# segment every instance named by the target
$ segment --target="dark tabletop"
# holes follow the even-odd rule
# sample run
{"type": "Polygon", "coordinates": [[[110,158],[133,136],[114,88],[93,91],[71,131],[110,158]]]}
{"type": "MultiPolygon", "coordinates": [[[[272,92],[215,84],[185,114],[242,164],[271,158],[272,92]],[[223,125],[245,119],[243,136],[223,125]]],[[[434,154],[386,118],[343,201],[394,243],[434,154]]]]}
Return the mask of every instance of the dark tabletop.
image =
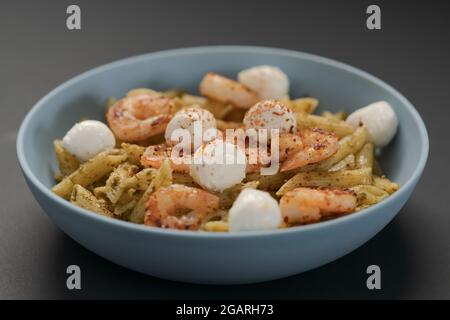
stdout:
{"type": "Polygon", "coordinates": [[[450,298],[450,255],[449,164],[450,72],[449,7],[444,1],[421,2],[391,1],[238,1],[153,1],[2,1],[0,5],[0,289],[0,299],[87,298],[401,298],[450,298]],[[90,68],[125,57],[164,49],[214,44],[243,44],[287,48],[314,53],[339,60],[363,69],[381,78],[402,92],[416,107],[426,123],[430,139],[430,157],[423,176],[410,200],[395,219],[381,232],[361,248],[330,264],[294,277],[255,285],[235,286],[200,286],[166,281],[136,273],[113,264],[86,250],[57,229],[33,199],[20,172],[16,159],[15,140],[20,122],[34,103],[58,84],[90,68]],[[367,31],[365,9],[373,2],[379,4],[382,11],[382,31],[367,31]],[[80,5],[82,13],[82,31],[68,31],[65,24],[67,6],[73,3],[80,5]],[[82,272],[82,291],[66,290],[66,267],[71,264],[80,265],[82,272]],[[369,291],[366,287],[366,267],[372,264],[380,265],[382,275],[382,290],[369,291]]]}

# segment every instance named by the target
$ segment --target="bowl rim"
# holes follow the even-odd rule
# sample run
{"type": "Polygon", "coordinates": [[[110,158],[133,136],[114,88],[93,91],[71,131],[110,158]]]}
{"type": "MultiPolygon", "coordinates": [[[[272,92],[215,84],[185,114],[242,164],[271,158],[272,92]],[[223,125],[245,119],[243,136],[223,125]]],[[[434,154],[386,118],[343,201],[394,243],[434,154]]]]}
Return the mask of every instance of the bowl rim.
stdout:
{"type": "Polygon", "coordinates": [[[429,143],[427,131],[424,122],[415,108],[401,93],[385,82],[367,72],[339,61],[317,55],[294,50],[255,46],[220,45],[222,46],[205,46],[174,49],[146,53],[110,62],[86,71],[62,83],[48,93],[33,105],[21,123],[16,143],[17,156],[24,175],[31,184],[52,201],[61,205],[66,209],[81,214],[85,218],[94,220],[99,223],[106,223],[116,227],[120,227],[139,232],[152,233],[162,236],[179,236],[191,238],[208,238],[237,239],[246,237],[279,236],[331,227],[373,214],[394,202],[411,189],[420,177],[425,167],[429,151],[429,143]],[[408,179],[397,192],[381,202],[358,212],[333,219],[312,224],[272,230],[249,231],[232,233],[198,232],[151,227],[102,216],[79,207],[57,196],[36,177],[30,167],[25,156],[25,134],[35,114],[39,112],[53,96],[75,83],[84,80],[94,74],[113,68],[135,63],[141,60],[196,54],[203,54],[226,53],[237,53],[272,54],[280,56],[305,59],[317,63],[340,69],[366,79],[381,87],[398,98],[412,116],[419,131],[421,145],[423,146],[418,163],[413,172],[408,179]]]}

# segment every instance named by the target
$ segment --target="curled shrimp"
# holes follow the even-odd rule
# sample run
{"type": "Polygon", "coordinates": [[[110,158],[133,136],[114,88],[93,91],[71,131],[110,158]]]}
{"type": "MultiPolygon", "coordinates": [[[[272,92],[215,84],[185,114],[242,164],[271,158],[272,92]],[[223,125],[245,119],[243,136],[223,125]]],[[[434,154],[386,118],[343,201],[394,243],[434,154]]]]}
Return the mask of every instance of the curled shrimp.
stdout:
{"type": "Polygon", "coordinates": [[[165,160],[169,158],[170,165],[172,170],[176,172],[185,173],[189,173],[189,166],[191,159],[191,155],[180,155],[176,158],[172,157],[172,149],[165,144],[161,144],[157,145],[152,145],[146,148],[141,158],[141,164],[145,167],[160,168],[165,160]]]}
{"type": "Polygon", "coordinates": [[[224,103],[231,103],[237,107],[247,109],[259,101],[260,99],[257,93],[240,83],[212,72],[210,72],[205,75],[200,84],[199,90],[202,95],[224,103]]]}
{"type": "Polygon", "coordinates": [[[356,207],[356,197],[354,193],[346,190],[325,188],[319,189],[305,188],[301,187],[292,190],[285,194],[280,200],[280,210],[285,223],[299,223],[301,224],[317,222],[324,217],[335,214],[339,214],[348,213],[354,211],[356,207]]]}
{"type": "Polygon", "coordinates": [[[147,209],[145,216],[144,223],[148,225],[174,229],[189,230],[198,230],[204,217],[218,209],[219,205],[219,197],[201,189],[186,186],[177,184],[173,184],[168,187],[160,189],[151,195],[147,204],[147,209]]]}
{"type": "MultiPolygon", "coordinates": [[[[329,157],[336,153],[339,148],[338,140],[335,133],[326,131],[318,128],[308,130],[304,130],[299,133],[302,145],[301,149],[296,142],[292,143],[292,148],[298,149],[300,150],[294,153],[290,152],[286,159],[281,166],[281,171],[285,171],[303,167],[309,164],[316,163],[329,157]]],[[[286,140],[286,144],[285,147],[288,147],[289,140],[286,140]]]]}
{"type": "MultiPolygon", "coordinates": [[[[290,156],[301,150],[303,146],[301,138],[298,134],[290,133],[281,133],[278,137],[278,146],[279,150],[278,159],[281,162],[286,160],[290,156]]],[[[269,164],[267,160],[262,163],[261,158],[263,157],[267,157],[271,158],[270,162],[273,160],[269,150],[272,150],[270,145],[266,151],[255,148],[246,148],[247,162],[247,173],[254,173],[259,172],[261,168],[265,167],[269,164]],[[250,161],[250,159],[255,159],[258,161],[250,161]]]]}
{"type": "Polygon", "coordinates": [[[281,133],[279,136],[279,159],[280,161],[284,161],[294,154],[301,151],[303,147],[303,145],[301,137],[299,134],[291,133],[281,133]]]}
{"type": "Polygon", "coordinates": [[[170,112],[171,108],[170,99],[162,96],[153,96],[145,94],[141,94],[133,96],[128,96],[115,102],[108,110],[106,116],[108,124],[115,135],[119,140],[126,142],[133,142],[142,141],[160,133],[164,132],[171,118],[170,112]]]}
{"type": "MultiPolygon", "coordinates": [[[[272,150],[270,144],[266,149],[261,149],[261,146],[249,146],[248,143],[245,143],[245,152],[247,159],[247,165],[246,174],[260,172],[262,168],[267,167],[273,160],[271,152],[272,150]],[[266,160],[261,160],[264,158],[266,160]]],[[[284,161],[291,155],[301,150],[302,144],[300,136],[296,134],[288,133],[283,133],[278,136],[278,144],[279,152],[278,157],[279,161],[284,161]]],[[[236,140],[231,140],[232,143],[239,145],[236,140]]]]}

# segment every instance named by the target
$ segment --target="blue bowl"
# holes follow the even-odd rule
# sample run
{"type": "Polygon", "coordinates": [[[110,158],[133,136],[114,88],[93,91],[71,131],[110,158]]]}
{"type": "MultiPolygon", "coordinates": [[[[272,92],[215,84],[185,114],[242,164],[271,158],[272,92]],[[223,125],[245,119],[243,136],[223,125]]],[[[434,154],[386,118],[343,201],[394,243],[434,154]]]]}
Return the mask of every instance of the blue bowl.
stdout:
{"type": "Polygon", "coordinates": [[[428,155],[428,138],[424,123],[415,109],[400,93],[382,81],[362,71],[338,62],[310,54],[270,48],[231,46],[219,46],[173,50],[143,55],[108,64],[82,74],[64,83],[42,98],[31,110],[22,123],[17,140],[17,154],[23,173],[34,196],[42,208],[63,231],[86,248],[113,262],[133,270],[157,277],[185,282],[209,284],[236,284],[260,282],[285,277],[318,267],[345,255],[365,243],[389,223],[409,198],[423,171],[428,155]],[[291,81],[291,95],[295,97],[307,94],[319,98],[322,108],[334,111],[343,108],[349,112],[378,100],[385,100],[392,105],[399,118],[399,132],[389,147],[383,150],[381,164],[390,178],[401,184],[401,189],[386,200],[360,212],[325,222],[281,230],[227,234],[168,230],[138,225],[108,218],[86,211],[54,195],[50,189],[54,183],[53,174],[56,168],[52,145],[53,139],[62,137],[69,128],[82,117],[103,120],[103,109],[106,98],[110,96],[120,97],[130,89],[137,87],[148,87],[156,89],[181,88],[196,92],[200,80],[207,71],[214,71],[234,77],[240,69],[261,64],[277,65],[287,73],[291,81]]]}

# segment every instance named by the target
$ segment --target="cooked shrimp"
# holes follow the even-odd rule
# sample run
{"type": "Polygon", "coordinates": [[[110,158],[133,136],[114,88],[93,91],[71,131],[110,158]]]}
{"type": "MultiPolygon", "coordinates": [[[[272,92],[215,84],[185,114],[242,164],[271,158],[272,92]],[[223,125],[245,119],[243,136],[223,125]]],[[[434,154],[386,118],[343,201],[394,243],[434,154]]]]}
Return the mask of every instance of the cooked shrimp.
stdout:
{"type": "Polygon", "coordinates": [[[231,103],[237,107],[246,109],[249,108],[260,100],[258,94],[240,83],[212,72],[210,72],[205,75],[200,84],[200,93],[205,96],[224,103],[231,103]]]}
{"type": "Polygon", "coordinates": [[[181,155],[177,158],[173,158],[171,153],[172,149],[165,144],[161,144],[157,145],[148,146],[141,157],[141,164],[145,167],[159,168],[163,165],[164,160],[169,159],[171,168],[173,171],[183,173],[189,173],[189,164],[191,159],[191,155],[181,155]]]}
{"type": "Polygon", "coordinates": [[[147,209],[145,216],[144,223],[148,225],[166,228],[188,230],[198,230],[203,218],[207,215],[218,209],[219,205],[219,197],[200,189],[177,184],[173,184],[166,188],[160,189],[151,195],[147,204],[147,209]]]}
{"type": "Polygon", "coordinates": [[[106,116],[108,124],[115,135],[119,140],[126,142],[133,142],[142,141],[160,133],[164,132],[171,118],[170,112],[171,108],[170,99],[162,96],[151,96],[144,93],[139,95],[126,97],[115,102],[108,110],[106,116]]]}
{"type": "MultiPolygon", "coordinates": [[[[272,150],[270,145],[267,150],[261,149],[258,147],[253,147],[245,146],[245,152],[247,159],[247,164],[246,173],[255,173],[261,171],[262,168],[268,166],[272,160],[270,151],[272,150]],[[262,161],[263,157],[267,160],[262,161]]],[[[300,136],[296,134],[287,133],[283,133],[279,135],[278,145],[279,143],[279,152],[278,157],[279,161],[284,161],[291,155],[301,150],[302,144],[300,136]]],[[[232,141],[235,143],[237,141],[232,141]]]]}
{"type": "Polygon", "coordinates": [[[330,157],[337,152],[339,145],[338,140],[335,133],[322,130],[322,129],[317,128],[309,130],[304,130],[299,133],[303,146],[300,150],[287,158],[283,163],[281,167],[281,171],[285,171],[302,167],[309,164],[315,163],[330,157]]]}
{"type": "Polygon", "coordinates": [[[292,155],[302,150],[303,146],[302,140],[300,135],[295,133],[281,133],[279,136],[279,159],[280,161],[284,161],[290,157],[292,155]]]}
{"type": "Polygon", "coordinates": [[[246,170],[246,174],[255,173],[256,173],[260,172],[262,167],[264,167],[259,161],[256,163],[247,163],[246,170]]]}
{"type": "Polygon", "coordinates": [[[336,214],[340,214],[352,212],[356,207],[356,197],[354,193],[350,191],[338,189],[326,189],[328,188],[317,189],[305,188],[301,187],[290,191],[283,196],[280,200],[280,208],[283,219],[285,223],[301,223],[299,224],[318,222],[321,218],[336,214]]]}

